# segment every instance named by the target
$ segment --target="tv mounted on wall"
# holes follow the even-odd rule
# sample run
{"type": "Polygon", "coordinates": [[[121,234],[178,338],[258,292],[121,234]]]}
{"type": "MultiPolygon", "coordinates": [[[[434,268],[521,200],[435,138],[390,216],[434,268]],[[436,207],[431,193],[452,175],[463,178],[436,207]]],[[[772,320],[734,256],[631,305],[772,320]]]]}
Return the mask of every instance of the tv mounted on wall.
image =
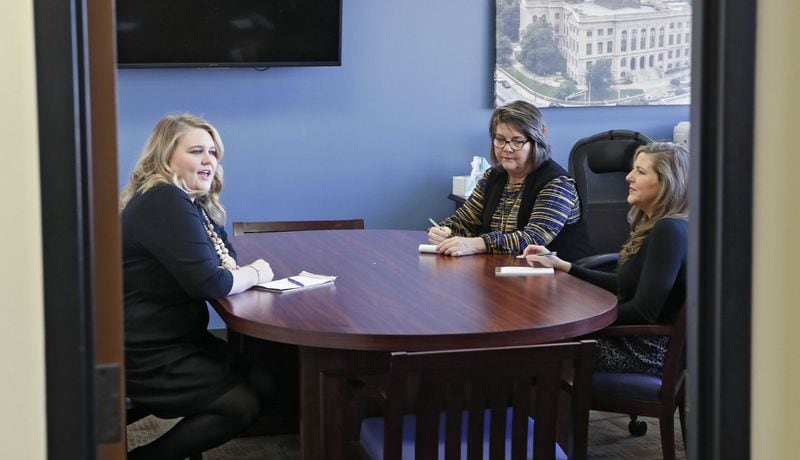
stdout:
{"type": "Polygon", "coordinates": [[[117,58],[119,67],[227,67],[318,66],[337,66],[341,64],[341,0],[116,0],[117,29],[117,58]]]}

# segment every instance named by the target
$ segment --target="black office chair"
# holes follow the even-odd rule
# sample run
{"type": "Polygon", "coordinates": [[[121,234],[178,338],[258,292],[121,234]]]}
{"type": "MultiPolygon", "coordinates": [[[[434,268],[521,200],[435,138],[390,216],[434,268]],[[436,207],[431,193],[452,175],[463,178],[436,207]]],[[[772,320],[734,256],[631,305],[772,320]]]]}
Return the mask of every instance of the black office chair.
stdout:
{"type": "Polygon", "coordinates": [[[582,208],[582,214],[587,224],[590,240],[597,254],[579,260],[574,263],[585,267],[609,271],[615,270],[619,252],[629,233],[627,214],[630,206],[627,202],[628,185],[625,178],[631,168],[634,151],[640,146],[653,141],[644,134],[627,130],[611,130],[581,139],[573,146],[569,158],[569,172],[575,179],[582,208]]]}

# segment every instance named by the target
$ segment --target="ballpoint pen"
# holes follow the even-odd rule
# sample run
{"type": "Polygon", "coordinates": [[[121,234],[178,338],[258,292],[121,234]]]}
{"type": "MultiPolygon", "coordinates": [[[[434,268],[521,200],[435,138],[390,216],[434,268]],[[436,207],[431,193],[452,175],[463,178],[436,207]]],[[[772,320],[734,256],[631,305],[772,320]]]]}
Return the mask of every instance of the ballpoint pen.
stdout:
{"type": "Polygon", "coordinates": [[[435,221],[431,218],[428,218],[429,222],[435,226],[433,227],[440,228],[440,225],[435,221]]]}
{"type": "Polygon", "coordinates": [[[304,284],[291,278],[292,277],[288,277],[287,280],[291,283],[302,287],[306,286],[304,284]]]}
{"type": "MultiPolygon", "coordinates": [[[[557,254],[557,252],[543,252],[545,253],[531,254],[529,255],[544,256],[556,256],[557,254]]],[[[522,254],[518,255],[517,254],[516,258],[521,259],[526,257],[526,255],[522,254]]]]}

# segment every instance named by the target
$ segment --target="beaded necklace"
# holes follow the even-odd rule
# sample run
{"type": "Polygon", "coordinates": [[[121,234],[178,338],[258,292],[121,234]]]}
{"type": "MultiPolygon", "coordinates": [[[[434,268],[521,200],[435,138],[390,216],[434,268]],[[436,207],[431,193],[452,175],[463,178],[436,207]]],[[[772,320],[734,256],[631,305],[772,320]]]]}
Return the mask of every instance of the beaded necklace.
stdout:
{"type": "Polygon", "coordinates": [[[201,212],[207,234],[215,250],[222,265],[225,266],[230,258],[229,252],[223,241],[215,231],[212,223],[204,208],[202,206],[198,206],[201,212]]]}

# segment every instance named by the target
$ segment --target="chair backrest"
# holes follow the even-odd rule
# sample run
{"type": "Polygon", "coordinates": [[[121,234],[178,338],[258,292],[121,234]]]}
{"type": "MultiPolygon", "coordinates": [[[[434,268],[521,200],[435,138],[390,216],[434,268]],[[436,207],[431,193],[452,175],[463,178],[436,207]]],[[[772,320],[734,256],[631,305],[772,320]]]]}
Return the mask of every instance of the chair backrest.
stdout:
{"type": "Polygon", "coordinates": [[[566,449],[571,458],[585,459],[591,373],[594,367],[596,341],[489,349],[391,354],[384,435],[384,460],[401,459],[404,430],[410,419],[406,414],[410,408],[415,416],[414,447],[416,459],[436,458],[442,436],[445,458],[463,458],[462,443],[466,437],[466,458],[483,458],[486,451],[491,459],[506,459],[507,442],[510,438],[511,459],[530,458],[529,448],[531,433],[533,438],[533,456],[537,459],[555,459],[560,394],[565,369],[571,368],[574,376],[575,395],[569,416],[573,430],[573,444],[566,449]],[[529,415],[534,419],[535,427],[529,421],[529,415]]]}
{"type": "Polygon", "coordinates": [[[597,253],[618,253],[629,232],[627,213],[630,207],[626,200],[628,187],[625,177],[631,169],[633,154],[639,146],[652,142],[645,134],[627,130],[612,130],[581,139],[572,148],[569,158],[569,172],[575,179],[582,206],[582,212],[587,224],[591,242],[597,253]]]}
{"type": "Polygon", "coordinates": [[[291,231],[324,230],[364,229],[364,219],[350,219],[348,220],[325,220],[303,221],[281,221],[249,222],[233,222],[233,228],[234,236],[238,236],[242,234],[250,233],[284,232],[291,231]]]}

